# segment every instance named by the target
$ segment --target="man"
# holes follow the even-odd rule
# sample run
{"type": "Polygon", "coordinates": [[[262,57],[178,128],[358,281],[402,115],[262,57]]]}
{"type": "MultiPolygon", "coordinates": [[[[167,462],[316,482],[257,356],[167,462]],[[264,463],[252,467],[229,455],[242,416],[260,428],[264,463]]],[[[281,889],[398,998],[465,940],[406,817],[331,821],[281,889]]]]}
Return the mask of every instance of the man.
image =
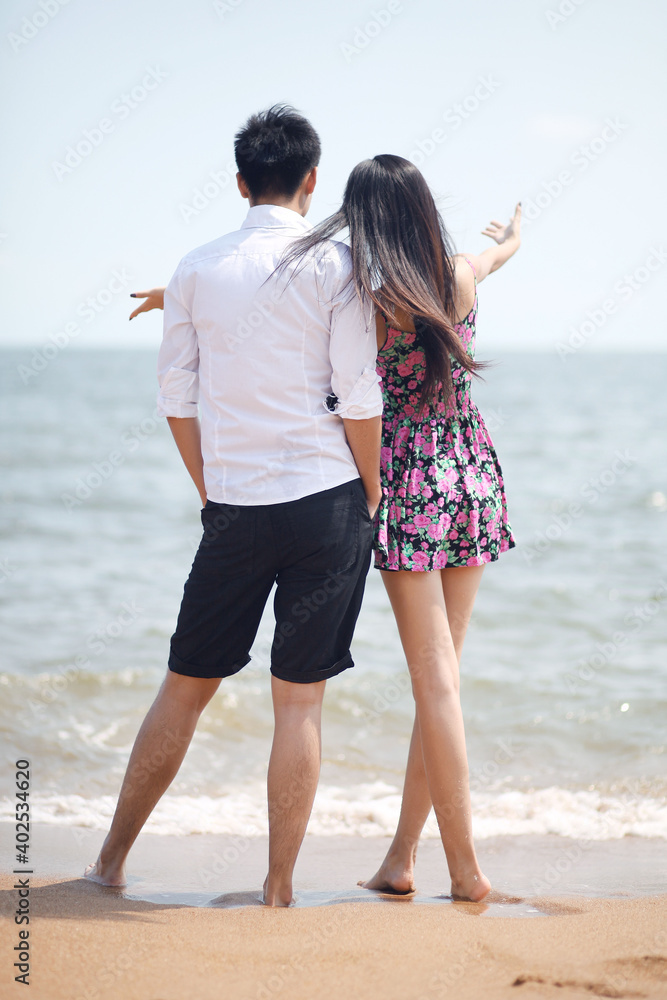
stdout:
{"type": "Polygon", "coordinates": [[[181,455],[202,499],[204,534],[187,581],[164,682],[136,738],[108,837],[86,876],[107,885],[124,885],[126,856],[149,815],[177,773],[202,712],[222,681],[245,666],[268,596],[274,584],[276,626],[270,661],[275,728],[268,773],[269,865],[263,901],[270,906],[291,904],[293,868],[307,827],[319,775],[321,755],[320,718],[326,680],[353,665],[349,647],[361,603],[371,548],[371,518],[380,500],[379,469],[381,395],[375,370],[376,344],[373,308],[354,293],[348,248],[333,241],[325,252],[280,268],[284,252],[310,228],[305,220],[316,182],[321,143],[311,124],[290,108],[278,106],[251,117],[235,138],[238,188],[251,207],[241,229],[190,253],[181,261],[164,295],[164,335],[159,357],[159,412],[166,416],[181,455]],[[167,732],[171,736],[169,753],[161,752],[167,732]]]}

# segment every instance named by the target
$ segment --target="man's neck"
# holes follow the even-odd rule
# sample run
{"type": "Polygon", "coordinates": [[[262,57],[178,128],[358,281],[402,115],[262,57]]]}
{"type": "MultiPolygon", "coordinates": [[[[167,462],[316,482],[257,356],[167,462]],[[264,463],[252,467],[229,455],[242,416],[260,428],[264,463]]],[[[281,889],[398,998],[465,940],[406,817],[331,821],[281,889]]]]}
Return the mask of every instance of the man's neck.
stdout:
{"type": "Polygon", "coordinates": [[[286,208],[304,217],[305,217],[310,206],[310,197],[304,196],[298,191],[297,194],[291,199],[279,196],[265,196],[254,199],[249,199],[250,206],[255,207],[261,205],[271,205],[286,208]]]}

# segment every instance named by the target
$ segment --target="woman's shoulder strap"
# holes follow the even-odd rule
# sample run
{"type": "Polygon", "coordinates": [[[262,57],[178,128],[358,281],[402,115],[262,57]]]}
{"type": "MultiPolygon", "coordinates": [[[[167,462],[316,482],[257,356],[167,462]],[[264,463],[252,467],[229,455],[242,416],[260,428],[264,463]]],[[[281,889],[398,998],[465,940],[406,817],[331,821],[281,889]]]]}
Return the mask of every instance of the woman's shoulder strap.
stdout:
{"type": "Polygon", "coordinates": [[[464,258],[470,266],[473,272],[475,283],[475,285],[477,280],[476,275],[476,270],[472,262],[467,255],[463,254],[458,255],[464,258]]]}

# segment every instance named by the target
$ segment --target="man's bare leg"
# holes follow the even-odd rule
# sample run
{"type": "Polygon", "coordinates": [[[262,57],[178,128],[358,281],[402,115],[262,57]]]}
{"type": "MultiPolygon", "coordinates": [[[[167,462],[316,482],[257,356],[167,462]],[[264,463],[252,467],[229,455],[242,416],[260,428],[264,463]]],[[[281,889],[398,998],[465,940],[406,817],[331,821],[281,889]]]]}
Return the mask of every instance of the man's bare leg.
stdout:
{"type": "Polygon", "coordinates": [[[293,901],[292,880],[294,868],[310,815],[319,777],[321,760],[321,711],[326,681],[307,684],[291,683],[272,677],[272,690],[275,719],[274,736],[268,772],[269,852],[269,871],[264,886],[264,903],[273,906],[288,906],[293,901]]]}
{"type": "MultiPolygon", "coordinates": [[[[411,892],[414,888],[414,866],[419,839],[432,805],[424,763],[418,711],[416,711],[404,785],[404,791],[397,831],[379,871],[369,880],[362,884],[365,888],[397,892],[411,892]]],[[[458,666],[460,662],[464,641],[484,567],[462,567],[441,571],[442,588],[449,628],[458,666]]]]}
{"type": "Polygon", "coordinates": [[[86,869],[85,876],[104,885],[117,886],[125,884],[125,862],[131,847],[153,809],[176,775],[184,758],[201,713],[219,686],[220,678],[205,679],[182,675],[169,671],[137,735],[123,782],[111,827],[95,864],[86,869]]]}

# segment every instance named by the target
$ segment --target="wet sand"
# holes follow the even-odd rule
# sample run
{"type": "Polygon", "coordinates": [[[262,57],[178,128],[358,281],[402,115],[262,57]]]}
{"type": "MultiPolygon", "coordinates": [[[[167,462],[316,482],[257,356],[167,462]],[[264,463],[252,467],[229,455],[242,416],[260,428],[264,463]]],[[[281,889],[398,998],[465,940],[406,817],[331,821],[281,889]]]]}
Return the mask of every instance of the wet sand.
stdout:
{"type": "MultiPolygon", "coordinates": [[[[667,998],[667,894],[664,841],[628,839],[584,846],[563,838],[499,838],[479,843],[484,866],[499,891],[492,904],[453,903],[447,898],[441,850],[437,842],[424,842],[418,861],[418,894],[411,898],[389,898],[355,888],[355,879],[371,874],[388,842],[382,839],[307,837],[297,871],[297,907],[273,911],[258,904],[267,847],[261,838],[141,836],[131,856],[130,883],[125,890],[104,889],[78,876],[103,839],[101,833],[73,828],[35,828],[30,891],[30,996],[52,1000],[183,1000],[191,995],[203,1000],[288,998],[398,998],[414,1000],[607,996],[667,998]]],[[[13,922],[18,896],[10,873],[0,880],[3,997],[26,996],[22,985],[12,982],[19,927],[13,922]]],[[[8,844],[9,826],[2,823],[2,840],[8,844]]]]}

